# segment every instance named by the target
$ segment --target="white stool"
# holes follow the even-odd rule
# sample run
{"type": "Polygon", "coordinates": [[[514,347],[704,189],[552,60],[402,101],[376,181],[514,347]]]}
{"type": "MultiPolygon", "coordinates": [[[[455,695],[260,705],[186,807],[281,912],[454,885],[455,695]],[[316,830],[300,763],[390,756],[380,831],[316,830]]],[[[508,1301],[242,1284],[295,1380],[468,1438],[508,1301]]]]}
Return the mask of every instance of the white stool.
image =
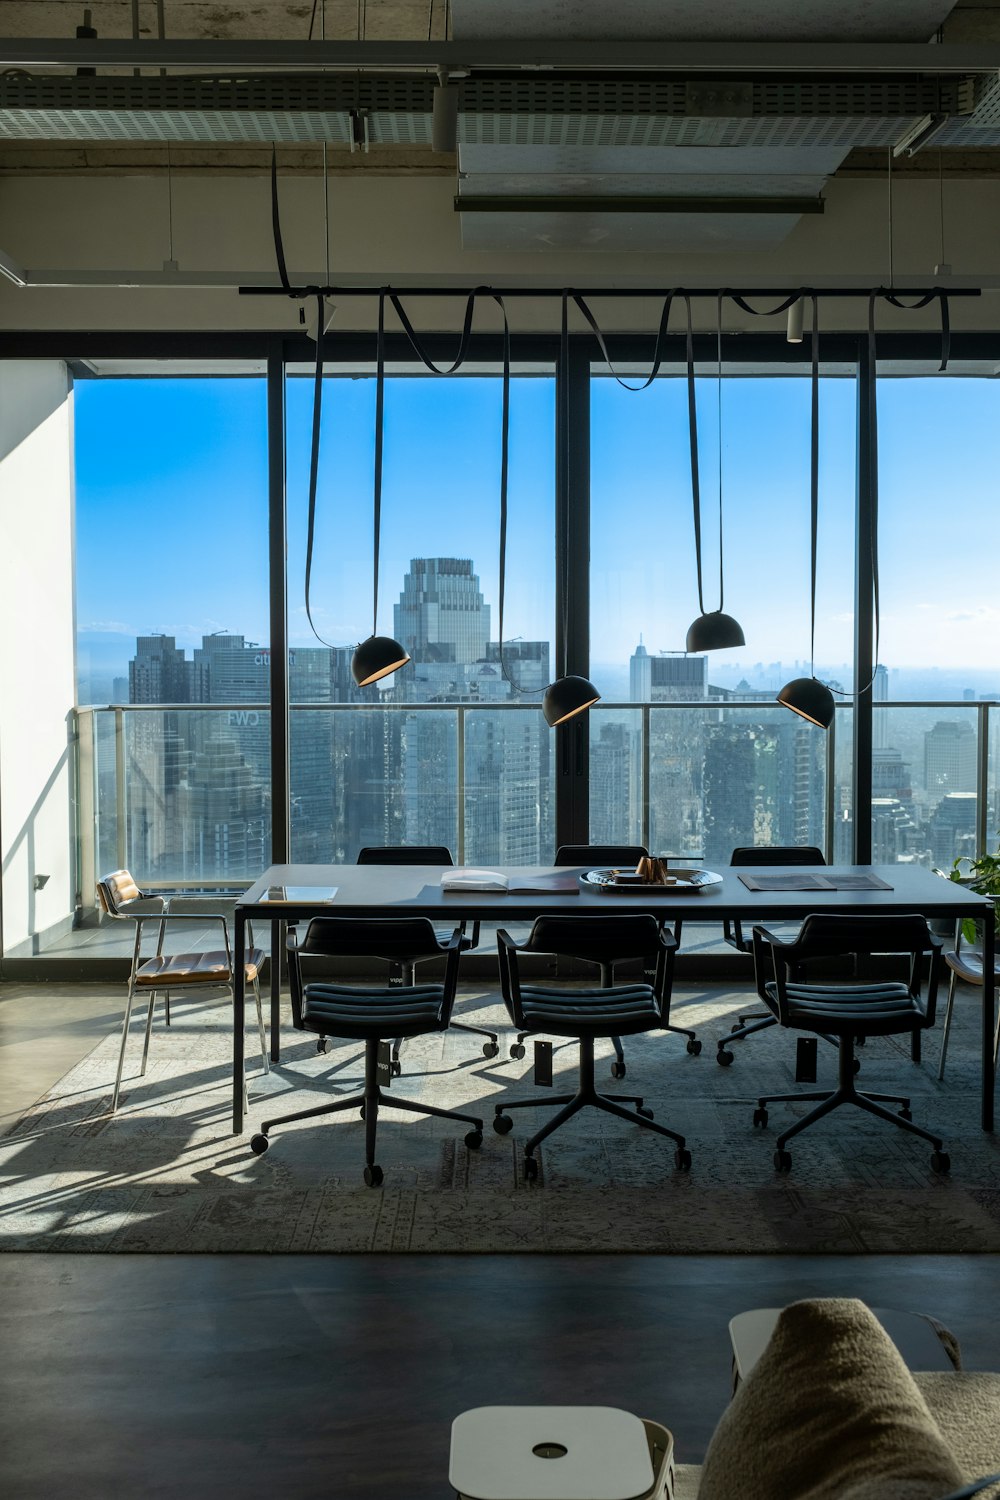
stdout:
{"type": "Polygon", "coordinates": [[[460,1500],[671,1500],[673,1439],[668,1430],[616,1408],[576,1406],[492,1406],[472,1409],[459,1415],[452,1424],[449,1481],[460,1500]]]}

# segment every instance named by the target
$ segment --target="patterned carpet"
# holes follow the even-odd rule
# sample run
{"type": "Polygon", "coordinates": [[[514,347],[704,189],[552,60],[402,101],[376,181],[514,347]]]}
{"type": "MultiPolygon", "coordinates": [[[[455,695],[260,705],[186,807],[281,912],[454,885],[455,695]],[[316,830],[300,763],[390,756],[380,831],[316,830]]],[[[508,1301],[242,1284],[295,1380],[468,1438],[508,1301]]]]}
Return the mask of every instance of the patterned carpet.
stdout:
{"type": "MultiPolygon", "coordinates": [[[[690,1175],[675,1172],[670,1142],[589,1109],[544,1143],[538,1182],[523,1181],[520,1147],[548,1111],[516,1110],[514,1133],[500,1137],[488,1126],[496,1101],[535,1093],[530,1062],[507,1058],[511,1032],[493,994],[466,990],[460,1007],[463,1018],[498,1024],[502,1056],[484,1060],[476,1037],[457,1032],[407,1043],[396,1093],[482,1114],[488,1123],[481,1151],[464,1147],[464,1126],[392,1112],[380,1117],[378,1159],[386,1175],[382,1189],[363,1185],[363,1126],[355,1111],[279,1128],[260,1159],[230,1133],[227,1006],[204,999],[176,1005],[169,1031],[158,1016],[147,1075],[139,1079],[140,1029],[134,1028],[119,1114],[107,1116],[118,1039],[111,1033],[0,1141],[0,1248],[11,1250],[150,1252],[531,1252],[802,1253],[1000,1251],[1000,1136],[984,1136],[978,1125],[978,995],[961,992],[945,1082],[937,1084],[939,1032],[925,1038],[925,1062],[913,1067],[906,1046],[884,1038],[864,1047],[859,1083],[880,1091],[911,1091],[914,1120],[944,1134],[953,1164],[950,1179],[933,1175],[926,1144],[854,1110],[842,1110],[793,1143],[794,1171],[778,1179],[772,1166],[773,1138],[800,1106],[775,1105],[764,1131],[751,1125],[756,1093],[794,1090],[794,1039],[776,1027],[735,1046],[736,1062],[726,1070],[715,1063],[715,1042],[749,1000],[745,989],[675,993],[673,1020],[696,1027],[705,1044],[701,1057],[687,1056],[682,1038],[663,1034],[627,1039],[628,1079],[612,1082],[605,1057],[598,1064],[598,1085],[612,1093],[642,1092],[658,1119],[685,1133],[694,1161],[690,1175]]],[[[334,1041],[325,1055],[288,1025],[280,1065],[262,1080],[250,1032],[251,1131],[261,1120],[359,1090],[361,1045],[334,1041]]],[[[555,1050],[556,1089],[572,1087],[577,1049],[570,1043],[555,1050]]],[[[835,1053],[819,1043],[820,1087],[835,1080],[835,1053]]]]}

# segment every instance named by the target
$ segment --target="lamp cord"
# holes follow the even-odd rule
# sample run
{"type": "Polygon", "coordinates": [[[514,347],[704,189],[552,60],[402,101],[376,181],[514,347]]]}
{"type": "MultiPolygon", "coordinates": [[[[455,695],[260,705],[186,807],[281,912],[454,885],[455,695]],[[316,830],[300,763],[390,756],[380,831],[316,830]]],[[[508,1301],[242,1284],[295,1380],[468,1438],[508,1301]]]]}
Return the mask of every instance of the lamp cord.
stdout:
{"type": "Polygon", "coordinates": [[[815,679],[815,639],[818,539],[819,438],[819,343],[818,298],[814,292],[811,296],[812,312],[811,349],[811,440],[810,463],[810,523],[811,545],[810,599],[810,675],[815,679]]]}
{"type": "Polygon", "coordinates": [[[333,649],[332,643],[325,640],[317,629],[311,613],[311,579],[314,544],[322,404],[322,389],[324,356],[323,297],[318,293],[316,298],[317,314],[316,358],[315,363],[311,444],[307,512],[307,534],[305,568],[305,606],[307,619],[314,636],[323,644],[333,649]]]}
{"type": "Polygon", "coordinates": [[[718,502],[719,524],[719,610],[722,611],[724,603],[723,557],[723,463],[722,440],[722,303],[723,295],[721,291],[717,297],[717,435],[718,457],[718,502]]]}
{"type": "Polygon", "coordinates": [[[686,309],[686,371],[692,503],[699,612],[705,615],[703,593],[701,515],[696,400],[692,313],[690,296],[683,293],[686,309]]]}
{"type": "Polygon", "coordinates": [[[675,290],[671,290],[666,293],[662,307],[654,345],[654,354],[653,363],[648,377],[639,385],[633,385],[619,375],[615,369],[609,353],[605,337],[588,305],[580,294],[572,293],[573,300],[590,326],[595,336],[608,369],[615,380],[623,389],[635,392],[644,391],[651,385],[659,372],[662,362],[661,344],[667,331],[675,290]]]}
{"type": "Polygon", "coordinates": [[[373,636],[377,634],[380,552],[381,510],[383,465],[385,359],[384,350],[384,326],[385,292],[379,293],[376,362],[376,397],[373,508],[373,636]]]}
{"type": "Polygon", "coordinates": [[[566,676],[570,618],[568,597],[570,573],[568,540],[569,534],[569,506],[570,502],[567,452],[570,421],[569,362],[570,350],[568,316],[568,291],[564,289],[561,298],[560,349],[561,400],[562,430],[561,437],[564,501],[562,546],[563,558],[562,602],[562,627],[557,645],[556,679],[566,676]]]}

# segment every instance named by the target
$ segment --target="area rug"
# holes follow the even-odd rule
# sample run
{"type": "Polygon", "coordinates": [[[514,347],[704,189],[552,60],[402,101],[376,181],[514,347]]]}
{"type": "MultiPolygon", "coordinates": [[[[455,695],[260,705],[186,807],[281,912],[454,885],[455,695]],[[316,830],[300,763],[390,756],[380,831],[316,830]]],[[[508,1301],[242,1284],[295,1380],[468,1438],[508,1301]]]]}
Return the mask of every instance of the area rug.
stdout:
{"type": "MultiPolygon", "coordinates": [[[[249,1029],[250,1105],[247,1135],[232,1136],[227,1006],[206,1000],[175,1004],[169,1030],[158,1016],[147,1073],[139,1078],[140,1026],[132,1036],[119,1113],[108,1115],[118,1038],[112,1032],[0,1141],[0,1248],[67,1252],[413,1252],[911,1253],[1000,1251],[1000,1140],[979,1130],[977,996],[961,995],[943,1084],[936,1081],[940,1033],[925,1035],[924,1062],[914,1066],[905,1041],[874,1039],[862,1050],[862,1086],[911,1095],[914,1120],[944,1135],[954,1164],[949,1178],[934,1175],[925,1143],[852,1109],[841,1110],[792,1143],[793,1171],[778,1178],[772,1160],[776,1133],[804,1107],[776,1104],[763,1131],[751,1123],[757,1094],[794,1090],[795,1038],[775,1027],[734,1046],[734,1066],[718,1067],[715,1043],[749,1001],[742,989],[675,993],[673,1020],[695,1027],[705,1046],[701,1057],[687,1055],[682,1037],[658,1033],[626,1040],[627,1079],[609,1078],[610,1046],[597,1066],[607,1092],[642,1093],[657,1119],[684,1133],[694,1161],[690,1174],[676,1171],[669,1141],[592,1110],[584,1111],[543,1144],[537,1182],[523,1180],[522,1143],[548,1117],[546,1110],[518,1110],[512,1134],[496,1135],[489,1126],[497,1101],[536,1094],[530,1062],[509,1059],[510,1030],[494,993],[466,991],[461,1015],[501,1031],[501,1055],[487,1061],[475,1036],[457,1031],[407,1043],[396,1093],[483,1115],[487,1125],[481,1150],[466,1149],[463,1126],[388,1110],[380,1117],[378,1154],[385,1185],[371,1190],[362,1181],[364,1127],[356,1111],[277,1128],[265,1156],[250,1153],[249,1134],[265,1119],[357,1092],[362,1075],[360,1043],[334,1042],[320,1056],[312,1039],[286,1026],[280,1063],[264,1078],[249,1029]]],[[[572,1089],[577,1048],[559,1043],[555,1055],[555,1089],[572,1089]]],[[[819,1087],[835,1082],[836,1053],[819,1043],[819,1087]]]]}

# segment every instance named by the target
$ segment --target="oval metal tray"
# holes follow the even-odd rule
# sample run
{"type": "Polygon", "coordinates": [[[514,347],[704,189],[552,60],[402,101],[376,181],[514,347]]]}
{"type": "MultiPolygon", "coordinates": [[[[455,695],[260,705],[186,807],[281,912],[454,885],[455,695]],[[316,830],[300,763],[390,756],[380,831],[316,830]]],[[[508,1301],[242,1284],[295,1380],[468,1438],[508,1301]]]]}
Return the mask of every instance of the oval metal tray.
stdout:
{"type": "Polygon", "coordinates": [[[712,871],[679,868],[670,872],[674,879],[672,884],[653,884],[629,882],[618,883],[613,880],[613,869],[592,870],[580,875],[581,884],[586,888],[616,894],[634,893],[667,896],[682,894],[694,894],[722,883],[722,876],[712,871]]]}

